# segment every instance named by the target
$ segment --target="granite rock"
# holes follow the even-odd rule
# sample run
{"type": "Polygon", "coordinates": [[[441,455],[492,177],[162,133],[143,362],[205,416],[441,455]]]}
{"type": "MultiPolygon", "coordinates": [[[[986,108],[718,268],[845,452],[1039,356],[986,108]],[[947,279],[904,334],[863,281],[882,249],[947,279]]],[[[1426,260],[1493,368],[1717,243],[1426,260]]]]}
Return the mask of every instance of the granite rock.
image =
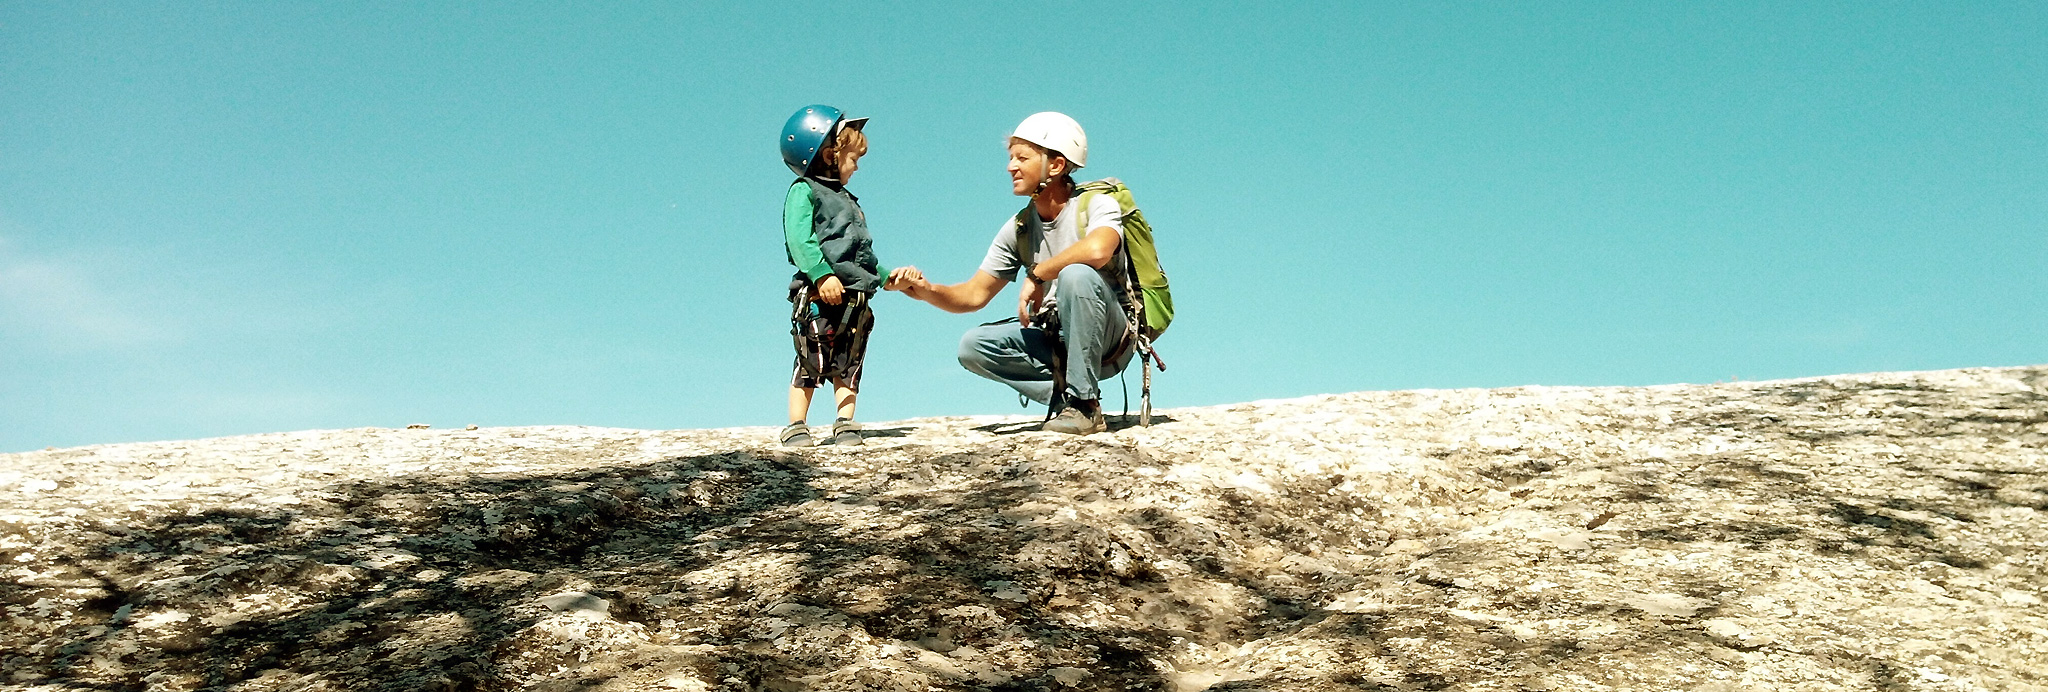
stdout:
{"type": "Polygon", "coordinates": [[[1162,422],[1078,438],[1032,431],[1027,417],[952,417],[870,424],[863,448],[782,449],[772,428],[648,431],[580,427],[353,429],[0,454],[0,690],[1599,690],[2048,690],[2048,366],[1630,388],[1534,387],[1358,393],[1164,411],[1162,422]]]}

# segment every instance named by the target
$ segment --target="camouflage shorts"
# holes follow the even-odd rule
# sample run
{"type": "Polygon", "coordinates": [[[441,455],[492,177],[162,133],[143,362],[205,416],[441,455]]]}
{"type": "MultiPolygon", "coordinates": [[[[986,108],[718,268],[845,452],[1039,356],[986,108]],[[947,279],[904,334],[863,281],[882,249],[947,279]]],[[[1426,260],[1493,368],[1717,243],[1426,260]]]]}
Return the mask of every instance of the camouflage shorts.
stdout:
{"type": "Polygon", "coordinates": [[[867,341],[873,326],[873,312],[863,304],[856,307],[826,305],[818,303],[819,313],[809,324],[799,321],[793,324],[796,352],[791,385],[798,388],[813,389],[838,380],[849,390],[858,391],[867,341]],[[848,309],[856,311],[852,316],[845,313],[848,309]]]}

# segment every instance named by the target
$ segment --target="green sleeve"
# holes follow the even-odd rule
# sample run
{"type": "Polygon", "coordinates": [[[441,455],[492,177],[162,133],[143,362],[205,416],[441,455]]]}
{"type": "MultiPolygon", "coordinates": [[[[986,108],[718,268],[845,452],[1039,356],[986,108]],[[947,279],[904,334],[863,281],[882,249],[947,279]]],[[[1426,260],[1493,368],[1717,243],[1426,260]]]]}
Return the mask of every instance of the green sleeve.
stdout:
{"type": "Polygon", "coordinates": [[[824,260],[819,244],[813,232],[813,215],[814,205],[810,197],[810,188],[800,180],[790,187],[785,199],[783,221],[786,248],[791,262],[803,273],[815,282],[834,272],[824,260]]]}

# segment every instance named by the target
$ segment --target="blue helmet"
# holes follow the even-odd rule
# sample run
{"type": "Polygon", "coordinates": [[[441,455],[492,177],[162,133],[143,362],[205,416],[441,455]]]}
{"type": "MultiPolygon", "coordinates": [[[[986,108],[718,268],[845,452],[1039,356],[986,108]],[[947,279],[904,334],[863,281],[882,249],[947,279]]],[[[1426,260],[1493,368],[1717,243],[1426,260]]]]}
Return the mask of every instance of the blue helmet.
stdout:
{"type": "Polygon", "coordinates": [[[868,118],[847,119],[839,109],[823,105],[811,105],[796,111],[785,124],[779,144],[783,160],[793,172],[800,176],[808,171],[818,152],[828,140],[842,128],[860,129],[868,118]]]}

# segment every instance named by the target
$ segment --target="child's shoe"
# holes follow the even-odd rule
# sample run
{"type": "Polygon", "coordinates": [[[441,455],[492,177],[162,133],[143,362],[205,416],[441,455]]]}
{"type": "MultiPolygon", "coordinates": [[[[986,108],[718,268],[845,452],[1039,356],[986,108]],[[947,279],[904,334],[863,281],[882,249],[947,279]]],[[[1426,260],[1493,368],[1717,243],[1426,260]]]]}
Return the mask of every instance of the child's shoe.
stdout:
{"type": "Polygon", "coordinates": [[[779,443],[787,447],[806,447],[813,446],[814,442],[809,433],[809,429],[806,422],[800,421],[791,423],[782,430],[779,443]]]}
{"type": "Polygon", "coordinates": [[[838,419],[833,426],[832,431],[831,443],[835,445],[846,445],[859,446],[864,444],[861,434],[860,424],[848,419],[838,419]]]}

